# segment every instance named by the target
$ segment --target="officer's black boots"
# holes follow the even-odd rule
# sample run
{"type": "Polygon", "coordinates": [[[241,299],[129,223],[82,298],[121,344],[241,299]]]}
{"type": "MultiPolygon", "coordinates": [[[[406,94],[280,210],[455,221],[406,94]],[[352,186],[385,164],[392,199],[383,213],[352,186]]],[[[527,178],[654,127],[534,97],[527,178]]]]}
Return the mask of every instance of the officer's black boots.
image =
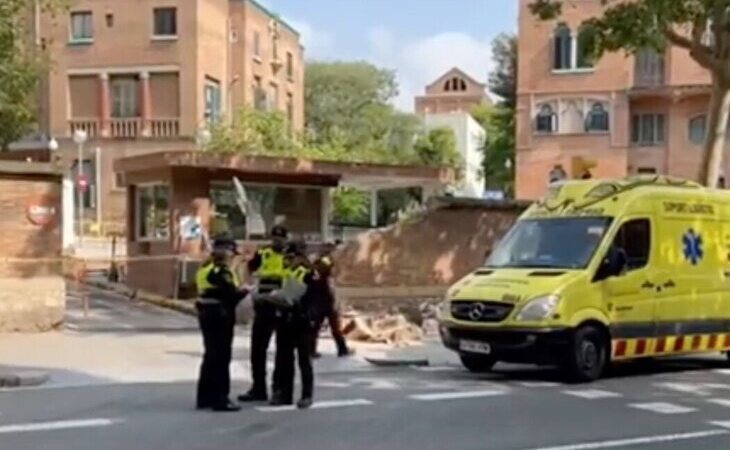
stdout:
{"type": "Polygon", "coordinates": [[[268,399],[266,393],[262,393],[251,390],[245,394],[239,395],[237,400],[240,402],[264,402],[268,399]]]}
{"type": "Polygon", "coordinates": [[[307,409],[311,407],[313,403],[313,401],[312,397],[303,397],[297,404],[297,408],[300,409],[307,409]]]}

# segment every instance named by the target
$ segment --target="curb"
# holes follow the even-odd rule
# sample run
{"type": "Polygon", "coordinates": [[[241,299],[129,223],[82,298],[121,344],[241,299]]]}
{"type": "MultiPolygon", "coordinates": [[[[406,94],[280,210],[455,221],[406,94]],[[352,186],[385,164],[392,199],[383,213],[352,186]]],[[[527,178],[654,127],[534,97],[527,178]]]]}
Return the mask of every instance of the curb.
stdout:
{"type": "Polygon", "coordinates": [[[0,373],[0,388],[30,387],[42,385],[48,381],[50,377],[48,373],[32,371],[21,371],[23,372],[0,373]]]}
{"type": "Polygon", "coordinates": [[[189,302],[171,299],[138,290],[131,290],[127,287],[123,285],[93,281],[86,281],[84,284],[97,288],[124,296],[160,307],[178,312],[184,314],[197,317],[197,312],[194,305],[189,302]]]}

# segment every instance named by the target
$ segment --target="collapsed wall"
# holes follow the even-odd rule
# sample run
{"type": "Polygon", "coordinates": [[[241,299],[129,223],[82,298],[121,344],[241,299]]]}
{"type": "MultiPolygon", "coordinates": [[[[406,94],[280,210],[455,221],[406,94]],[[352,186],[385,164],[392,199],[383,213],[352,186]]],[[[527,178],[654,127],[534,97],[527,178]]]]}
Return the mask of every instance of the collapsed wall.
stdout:
{"type": "Polygon", "coordinates": [[[509,229],[527,205],[523,203],[509,202],[489,202],[481,200],[440,198],[432,202],[427,210],[413,217],[386,228],[363,233],[352,242],[344,244],[335,254],[337,270],[337,292],[347,303],[360,305],[364,302],[390,303],[389,299],[403,298],[409,300],[440,297],[447,287],[483,263],[486,253],[509,229]]]}

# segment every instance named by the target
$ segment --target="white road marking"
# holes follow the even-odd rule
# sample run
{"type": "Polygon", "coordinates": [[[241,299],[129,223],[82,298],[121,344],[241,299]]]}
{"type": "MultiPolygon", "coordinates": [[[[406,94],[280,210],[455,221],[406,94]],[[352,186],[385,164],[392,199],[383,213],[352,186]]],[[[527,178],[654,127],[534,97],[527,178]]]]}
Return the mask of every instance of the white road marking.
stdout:
{"type": "Polygon", "coordinates": [[[357,406],[368,406],[374,403],[370,401],[365,399],[353,399],[351,400],[338,400],[328,401],[316,402],[312,405],[312,409],[325,409],[342,407],[357,406]]]}
{"type": "Polygon", "coordinates": [[[590,389],[585,390],[572,390],[563,391],[564,394],[568,395],[582,398],[590,400],[598,399],[622,397],[622,394],[614,392],[600,390],[590,389]]]}
{"type": "Polygon", "coordinates": [[[726,375],[730,375],[730,369],[716,369],[712,371],[715,373],[726,375]]]}
{"type": "Polygon", "coordinates": [[[460,367],[450,366],[412,366],[412,368],[418,371],[427,372],[444,372],[461,371],[460,367]]]}
{"type": "Polygon", "coordinates": [[[680,414],[693,412],[697,409],[673,404],[671,403],[658,402],[654,403],[647,403],[631,404],[627,406],[637,409],[645,410],[661,414],[680,414]]]}
{"type": "Polygon", "coordinates": [[[711,421],[710,424],[723,428],[730,429],[730,421],[711,421]]]}
{"type": "Polygon", "coordinates": [[[560,446],[535,448],[530,450],[596,450],[610,448],[614,448],[635,446],[670,442],[697,439],[726,435],[730,434],[729,430],[708,430],[702,431],[677,434],[650,436],[644,437],[602,441],[566,445],[560,446]]]}
{"type": "Polygon", "coordinates": [[[338,382],[328,381],[321,381],[314,384],[318,387],[327,388],[346,388],[351,386],[351,384],[349,383],[338,382]]]}
{"type": "Polygon", "coordinates": [[[523,386],[523,387],[532,388],[554,387],[560,386],[560,383],[552,382],[522,382],[519,384],[523,386]]]}
{"type": "MultiPolygon", "coordinates": [[[[312,405],[311,409],[328,409],[341,407],[358,406],[366,406],[374,404],[370,401],[365,399],[352,399],[348,400],[339,400],[316,402],[312,405]]],[[[278,412],[293,411],[297,409],[296,405],[285,405],[283,406],[267,406],[257,407],[256,410],[263,412],[278,412]]]]}
{"type": "Polygon", "coordinates": [[[711,394],[707,389],[708,386],[698,383],[694,384],[688,383],[666,382],[668,383],[655,383],[655,386],[683,393],[692,394],[700,396],[707,396],[711,394]]]}
{"type": "Polygon", "coordinates": [[[26,432],[47,431],[82,428],[103,427],[122,422],[122,419],[116,419],[100,418],[98,419],[88,419],[46,422],[41,422],[21,424],[0,426],[0,434],[21,433],[26,432]]]}
{"type": "Polygon", "coordinates": [[[730,407],[730,399],[707,399],[706,402],[716,404],[725,407],[730,407]]]}
{"type": "Polygon", "coordinates": [[[489,390],[484,390],[482,391],[458,392],[448,392],[411,395],[409,398],[420,401],[432,401],[449,400],[496,396],[507,394],[505,391],[489,390]]]}

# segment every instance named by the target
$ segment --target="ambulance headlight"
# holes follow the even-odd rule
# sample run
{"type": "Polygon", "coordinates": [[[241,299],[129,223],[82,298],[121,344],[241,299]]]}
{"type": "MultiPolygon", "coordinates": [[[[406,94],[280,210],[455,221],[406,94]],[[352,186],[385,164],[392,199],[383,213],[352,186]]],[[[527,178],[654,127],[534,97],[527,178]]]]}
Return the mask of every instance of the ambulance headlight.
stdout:
{"type": "Polygon", "coordinates": [[[559,305],[560,297],[556,295],[548,295],[546,296],[541,296],[528,301],[520,310],[516,317],[516,320],[521,321],[538,321],[543,320],[553,315],[559,305]]]}

